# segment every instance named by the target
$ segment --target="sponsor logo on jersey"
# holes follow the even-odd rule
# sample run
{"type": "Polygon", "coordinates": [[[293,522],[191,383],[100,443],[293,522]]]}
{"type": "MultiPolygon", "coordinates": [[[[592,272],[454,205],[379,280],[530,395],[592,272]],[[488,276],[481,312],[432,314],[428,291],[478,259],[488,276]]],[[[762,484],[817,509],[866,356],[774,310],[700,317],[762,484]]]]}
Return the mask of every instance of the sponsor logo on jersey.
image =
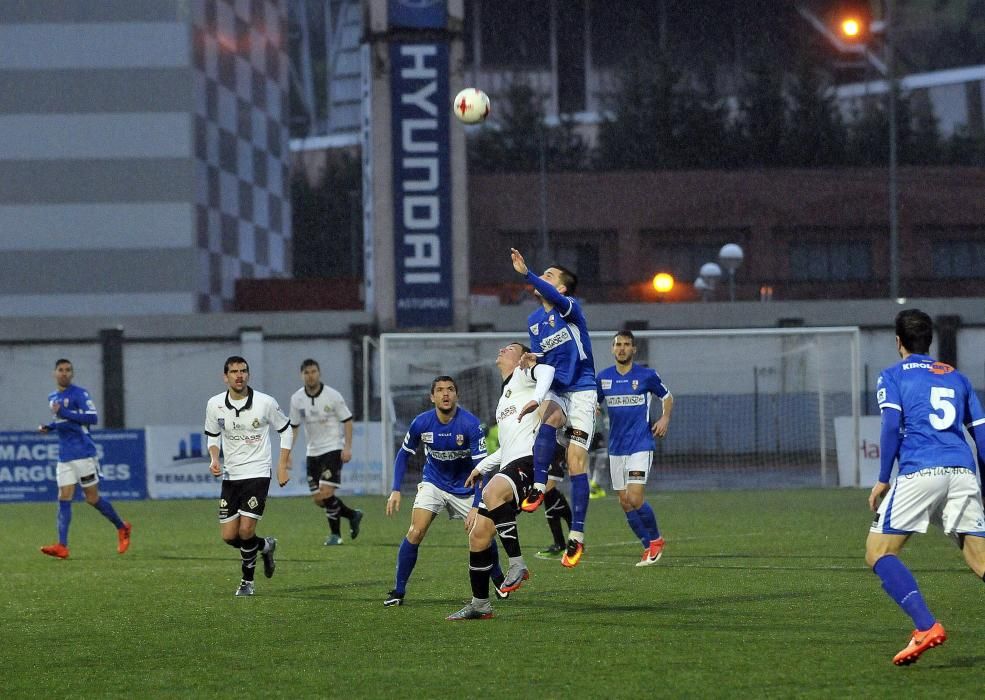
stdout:
{"type": "Polygon", "coordinates": [[[605,390],[611,389],[612,385],[612,380],[610,379],[602,379],[601,382],[601,387],[604,391],[605,390]]]}
{"type": "Polygon", "coordinates": [[[642,395],[636,394],[634,395],[621,395],[607,396],[605,399],[606,405],[614,407],[619,406],[635,406],[644,405],[646,398],[642,395]]]}
{"type": "Polygon", "coordinates": [[[507,418],[517,413],[517,407],[511,404],[502,411],[497,415],[497,422],[501,423],[507,418]]]}
{"type": "Polygon", "coordinates": [[[926,362],[910,362],[902,364],[902,370],[919,369],[926,369],[936,375],[940,375],[947,374],[954,371],[954,367],[942,362],[936,361],[932,363],[926,362]]]}
{"type": "Polygon", "coordinates": [[[261,424],[259,419],[258,418],[254,418],[252,425],[253,428],[255,429],[259,428],[261,424]]]}
{"type": "Polygon", "coordinates": [[[460,446],[464,445],[465,439],[463,434],[456,434],[455,438],[456,444],[456,445],[460,446]]]}
{"type": "Polygon", "coordinates": [[[633,391],[634,391],[638,390],[639,382],[637,379],[633,379],[631,383],[631,387],[633,391]]]}
{"type": "Polygon", "coordinates": [[[300,416],[303,420],[306,416],[306,409],[302,408],[299,411],[300,416]]]}
{"type": "Polygon", "coordinates": [[[225,427],[225,419],[223,418],[218,418],[217,420],[219,429],[224,431],[225,427]]]}
{"type": "Polygon", "coordinates": [[[422,442],[429,443],[433,443],[434,439],[433,432],[424,432],[421,436],[422,442]]]}
{"type": "Polygon", "coordinates": [[[64,397],[63,402],[64,407],[68,407],[69,403],[69,399],[64,397]]]}
{"type": "Polygon", "coordinates": [[[534,324],[530,326],[529,327],[530,333],[533,335],[539,335],[539,324],[534,324]]]}
{"type": "Polygon", "coordinates": [[[480,452],[485,452],[486,450],[486,440],[485,436],[481,436],[479,442],[478,447],[480,452]]]}
{"type": "Polygon", "coordinates": [[[565,343],[570,341],[572,338],[569,330],[565,327],[553,334],[542,339],[540,344],[542,352],[546,353],[565,343]]]}
{"type": "Polygon", "coordinates": [[[877,394],[877,403],[880,404],[885,402],[887,397],[887,391],[885,387],[878,389],[877,394]]]}
{"type": "Polygon", "coordinates": [[[511,393],[511,389],[507,389],[504,395],[506,398],[510,398],[512,391],[511,393]]]}
{"type": "Polygon", "coordinates": [[[553,314],[550,314],[548,318],[548,323],[552,328],[555,327],[556,321],[555,323],[555,318],[553,314]]]}
{"type": "Polygon", "coordinates": [[[443,461],[450,461],[470,457],[470,454],[468,450],[445,450],[439,451],[433,450],[429,450],[429,454],[435,459],[443,461]]]}

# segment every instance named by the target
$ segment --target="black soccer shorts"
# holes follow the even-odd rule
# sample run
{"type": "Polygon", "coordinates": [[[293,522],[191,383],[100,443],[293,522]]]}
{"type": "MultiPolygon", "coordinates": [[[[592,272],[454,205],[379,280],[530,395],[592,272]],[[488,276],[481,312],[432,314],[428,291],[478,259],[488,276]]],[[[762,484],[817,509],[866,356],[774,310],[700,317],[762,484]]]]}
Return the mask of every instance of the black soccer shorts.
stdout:
{"type": "Polygon", "coordinates": [[[320,455],[307,457],[306,461],[308,486],[311,493],[318,492],[321,482],[336,487],[341,487],[341,475],[343,464],[341,460],[341,450],[334,450],[320,455]]]}
{"type": "Polygon", "coordinates": [[[219,508],[219,522],[224,523],[233,520],[241,515],[258,520],[262,519],[270,483],[270,477],[262,477],[237,480],[223,480],[219,508]]]}

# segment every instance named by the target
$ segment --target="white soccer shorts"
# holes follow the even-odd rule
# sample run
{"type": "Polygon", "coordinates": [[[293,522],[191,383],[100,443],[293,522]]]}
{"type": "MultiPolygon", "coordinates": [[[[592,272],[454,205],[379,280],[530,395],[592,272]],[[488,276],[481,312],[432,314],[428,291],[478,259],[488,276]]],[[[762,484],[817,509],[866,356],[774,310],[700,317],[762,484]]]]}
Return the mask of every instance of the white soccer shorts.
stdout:
{"type": "Polygon", "coordinates": [[[59,488],[72,485],[79,484],[84,488],[91,487],[99,482],[98,460],[94,457],[89,457],[65,462],[57,462],[57,484],[59,488]]]}
{"type": "Polygon", "coordinates": [[[443,508],[447,511],[450,519],[456,518],[465,519],[473,506],[474,497],[470,495],[461,497],[449,493],[428,482],[419,482],[413,508],[427,510],[437,515],[443,508]]]}
{"type": "Polygon", "coordinates": [[[554,401],[563,409],[566,417],[566,427],[575,432],[571,432],[571,440],[587,451],[592,443],[595,427],[595,411],[598,400],[598,395],[595,389],[569,392],[560,395],[552,391],[548,392],[544,399],[554,401]]]}
{"type": "Polygon", "coordinates": [[[652,462],[652,451],[634,453],[629,455],[609,455],[610,476],[612,484],[612,488],[616,491],[625,491],[627,484],[638,484],[645,485],[652,462]]]}
{"type": "Polygon", "coordinates": [[[982,504],[980,487],[975,473],[966,468],[948,467],[935,467],[898,477],[883,500],[870,529],[871,532],[886,534],[926,533],[930,523],[941,526],[946,534],[971,534],[985,536],[985,515],[982,504]]]}

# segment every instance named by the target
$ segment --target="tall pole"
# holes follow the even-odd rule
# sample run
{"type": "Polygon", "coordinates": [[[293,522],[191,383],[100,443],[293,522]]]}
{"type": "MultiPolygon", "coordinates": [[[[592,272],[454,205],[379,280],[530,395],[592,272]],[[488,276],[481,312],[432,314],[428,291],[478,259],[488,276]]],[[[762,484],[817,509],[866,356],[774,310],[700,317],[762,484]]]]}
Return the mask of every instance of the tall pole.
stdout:
{"type": "Polygon", "coordinates": [[[889,165],[889,199],[890,257],[890,298],[895,300],[900,297],[898,194],[898,146],[897,99],[893,27],[893,8],[894,0],[885,0],[885,59],[888,75],[889,165]]]}

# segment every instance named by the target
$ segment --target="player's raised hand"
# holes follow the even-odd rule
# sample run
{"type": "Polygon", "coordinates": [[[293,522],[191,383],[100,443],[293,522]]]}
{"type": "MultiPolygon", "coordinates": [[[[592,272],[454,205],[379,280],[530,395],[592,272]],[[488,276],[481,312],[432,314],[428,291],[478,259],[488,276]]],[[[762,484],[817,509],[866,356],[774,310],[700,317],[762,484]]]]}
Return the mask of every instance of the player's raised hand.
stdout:
{"type": "Polygon", "coordinates": [[[519,251],[514,248],[510,248],[511,253],[512,263],[515,271],[525,276],[528,270],[528,269],[523,256],[519,251]]]}
{"type": "Polygon", "coordinates": [[[392,491],[387,501],[385,511],[387,516],[391,516],[400,510],[401,494],[399,491],[392,491]]]}
{"type": "Polygon", "coordinates": [[[482,477],[482,473],[479,469],[474,469],[467,478],[464,484],[465,487],[469,487],[473,486],[476,482],[481,482],[482,477]]]}

